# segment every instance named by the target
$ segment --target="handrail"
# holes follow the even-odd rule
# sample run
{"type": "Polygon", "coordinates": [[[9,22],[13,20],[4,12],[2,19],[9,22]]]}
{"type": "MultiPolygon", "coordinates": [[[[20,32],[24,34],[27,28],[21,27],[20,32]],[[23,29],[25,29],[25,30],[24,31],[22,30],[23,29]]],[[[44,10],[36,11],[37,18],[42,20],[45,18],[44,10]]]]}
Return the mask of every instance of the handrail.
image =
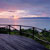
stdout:
{"type": "Polygon", "coordinates": [[[46,41],[41,39],[36,36],[33,36],[39,40],[44,42],[50,45],[50,42],[46,41]]]}
{"type": "MultiPolygon", "coordinates": [[[[40,30],[44,30],[43,29],[31,26],[22,25],[18,25],[8,24],[0,24],[0,26],[10,26],[8,25],[13,26],[17,26],[28,27],[35,28],[40,30]]],[[[48,32],[50,31],[45,31],[48,32]]]]}
{"type": "Polygon", "coordinates": [[[0,24],[0,26],[7,26],[5,25],[9,26],[9,25],[14,26],[18,26],[29,27],[33,27],[31,26],[19,25],[7,24],[0,24]]]}
{"type": "MultiPolygon", "coordinates": [[[[7,24],[0,24],[0,26],[8,26],[9,30],[9,35],[10,33],[10,29],[11,27],[15,29],[15,28],[11,26],[19,26],[20,27],[19,31],[20,29],[20,35],[22,35],[22,31],[21,28],[24,27],[31,27],[33,30],[33,34],[32,34],[34,39],[34,37],[40,40],[49,44],[50,44],[50,42],[40,39],[39,38],[34,36],[34,31],[35,29],[44,30],[36,27],[31,26],[19,25],[7,24]]],[[[50,31],[45,31],[48,32],[50,31]]]]}

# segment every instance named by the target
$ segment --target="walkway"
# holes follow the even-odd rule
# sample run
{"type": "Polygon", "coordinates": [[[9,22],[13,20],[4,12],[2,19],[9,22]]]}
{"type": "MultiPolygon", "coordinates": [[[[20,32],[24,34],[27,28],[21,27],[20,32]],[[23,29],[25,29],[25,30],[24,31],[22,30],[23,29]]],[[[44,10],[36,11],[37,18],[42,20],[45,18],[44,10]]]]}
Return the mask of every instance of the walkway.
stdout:
{"type": "Polygon", "coordinates": [[[6,34],[0,34],[0,50],[49,50],[47,49],[42,45],[31,39],[23,36],[12,35],[6,34]]]}

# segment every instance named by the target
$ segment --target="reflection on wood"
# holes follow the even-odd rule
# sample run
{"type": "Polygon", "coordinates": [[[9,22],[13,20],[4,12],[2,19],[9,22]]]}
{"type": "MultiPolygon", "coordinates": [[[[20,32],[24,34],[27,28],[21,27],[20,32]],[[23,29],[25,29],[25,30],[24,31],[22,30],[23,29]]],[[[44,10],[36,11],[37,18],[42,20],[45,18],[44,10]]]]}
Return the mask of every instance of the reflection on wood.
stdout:
{"type": "Polygon", "coordinates": [[[42,45],[33,40],[32,39],[21,36],[12,35],[6,34],[0,34],[0,50],[49,50],[47,49],[42,45]]]}

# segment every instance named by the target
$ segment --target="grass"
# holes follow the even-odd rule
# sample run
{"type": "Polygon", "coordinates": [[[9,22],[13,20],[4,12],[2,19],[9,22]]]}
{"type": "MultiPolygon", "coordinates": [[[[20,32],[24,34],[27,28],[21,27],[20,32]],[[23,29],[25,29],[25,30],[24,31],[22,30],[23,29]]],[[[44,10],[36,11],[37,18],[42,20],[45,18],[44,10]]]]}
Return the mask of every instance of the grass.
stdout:
{"type": "MultiPolygon", "coordinates": [[[[34,30],[34,35],[43,40],[44,40],[44,37],[40,36],[41,35],[45,36],[45,38],[48,39],[46,40],[50,42],[50,32],[41,31],[39,36],[38,32],[40,32],[38,30],[34,30]]],[[[27,38],[32,38],[33,39],[33,36],[32,36],[28,34],[33,34],[33,30],[29,29],[24,30],[26,29],[22,29],[22,36],[29,37],[27,38]]],[[[35,40],[46,47],[46,48],[50,49],[50,45],[45,43],[46,42],[43,42],[35,38],[34,39],[35,40]]],[[[0,28],[0,33],[4,33],[4,34],[9,32],[9,29],[5,28],[7,29],[3,28],[0,28]]],[[[20,34],[18,30],[11,30],[10,34],[15,35],[13,34],[17,35],[21,35],[20,34]]]]}

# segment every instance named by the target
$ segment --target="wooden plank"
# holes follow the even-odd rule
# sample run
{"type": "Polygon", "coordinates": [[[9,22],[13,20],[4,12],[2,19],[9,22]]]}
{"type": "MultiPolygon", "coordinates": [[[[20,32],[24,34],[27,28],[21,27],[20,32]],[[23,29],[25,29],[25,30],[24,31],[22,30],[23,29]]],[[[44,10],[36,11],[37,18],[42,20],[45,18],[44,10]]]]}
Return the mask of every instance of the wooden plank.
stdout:
{"type": "Polygon", "coordinates": [[[47,49],[42,45],[33,40],[29,38],[27,38],[23,36],[19,36],[6,34],[0,34],[0,50],[49,50],[47,49]]]}
{"type": "Polygon", "coordinates": [[[0,40],[0,50],[14,50],[14,48],[10,47],[7,43],[6,45],[6,41],[5,43],[1,38],[0,40]]]}

